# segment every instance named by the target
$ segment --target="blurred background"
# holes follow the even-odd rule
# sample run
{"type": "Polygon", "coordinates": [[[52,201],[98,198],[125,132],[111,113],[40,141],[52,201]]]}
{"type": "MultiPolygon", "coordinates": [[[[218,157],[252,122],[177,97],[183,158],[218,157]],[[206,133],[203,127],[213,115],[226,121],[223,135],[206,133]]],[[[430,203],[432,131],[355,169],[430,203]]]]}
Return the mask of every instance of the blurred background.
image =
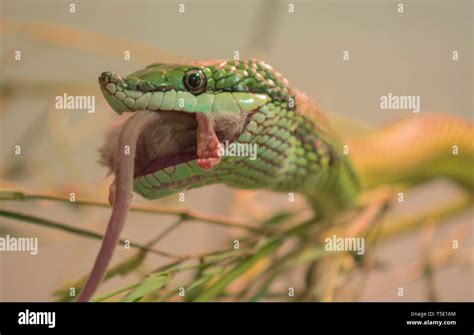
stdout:
{"type": "MultiPolygon", "coordinates": [[[[78,200],[106,201],[111,178],[97,160],[106,130],[117,118],[100,93],[96,77],[105,70],[125,75],[154,62],[234,58],[236,50],[241,58],[260,57],[278,70],[296,87],[305,92],[327,113],[340,133],[359,133],[411,114],[407,111],[384,111],[379,108],[380,95],[421,95],[421,113],[439,111],[472,120],[472,20],[472,1],[404,1],[404,13],[398,13],[397,1],[292,1],[294,12],[289,11],[290,1],[42,1],[0,0],[1,58],[0,107],[0,187],[19,190],[27,194],[47,194],[68,197],[72,191],[78,200]],[[55,97],[62,94],[96,96],[96,112],[55,109],[55,97]],[[459,51],[459,60],[452,61],[452,51],[459,51]],[[21,156],[13,153],[17,145],[21,145],[21,156]],[[343,51],[349,51],[349,60],[343,60],[343,51]],[[128,50],[131,59],[123,59],[128,50]],[[22,58],[15,59],[18,50],[22,58]]],[[[337,288],[326,300],[347,301],[474,301],[473,254],[473,207],[464,205],[441,222],[430,217],[376,245],[370,252],[370,271],[361,266],[336,284],[337,288]],[[452,240],[459,240],[460,250],[452,251],[452,240]],[[399,287],[404,287],[404,296],[396,295],[399,287]]],[[[99,241],[11,218],[0,217],[0,235],[39,237],[39,253],[35,256],[18,252],[0,252],[0,301],[49,301],[55,299],[51,292],[89,272],[99,247],[99,241]]],[[[135,194],[134,204],[189,209],[255,224],[282,209],[304,213],[307,207],[298,195],[295,203],[288,203],[286,195],[259,191],[237,191],[220,185],[185,192],[185,202],[180,202],[177,195],[150,202],[135,194]]],[[[25,214],[100,233],[104,231],[111,209],[69,204],[47,200],[24,201],[3,199],[0,203],[1,210],[25,214]]],[[[192,254],[230,247],[242,230],[195,221],[180,225],[155,247],[175,254],[192,254]]],[[[404,201],[390,209],[386,220],[417,218],[418,214],[440,209],[463,198],[462,190],[446,181],[438,180],[409,191],[404,201]]],[[[144,244],[176,221],[176,217],[133,212],[129,216],[122,236],[144,244]]],[[[138,280],[170,259],[150,253],[139,269],[123,277],[114,277],[102,286],[100,292],[107,292],[138,280]]],[[[302,270],[285,271],[274,285],[299,289],[304,281],[302,270]]],[[[136,253],[134,249],[118,248],[114,260],[115,264],[136,253]]]]}

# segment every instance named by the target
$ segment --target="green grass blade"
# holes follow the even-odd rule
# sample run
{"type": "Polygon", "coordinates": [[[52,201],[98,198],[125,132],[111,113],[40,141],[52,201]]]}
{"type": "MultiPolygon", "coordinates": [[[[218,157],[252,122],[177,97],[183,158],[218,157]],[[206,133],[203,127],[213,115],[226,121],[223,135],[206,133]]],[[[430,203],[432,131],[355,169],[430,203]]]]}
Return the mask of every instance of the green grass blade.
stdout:
{"type": "Polygon", "coordinates": [[[206,291],[196,298],[195,301],[205,302],[210,300],[214,298],[224,291],[229,284],[240,276],[244,274],[256,263],[262,258],[266,256],[276,250],[281,244],[281,239],[272,239],[264,245],[258,252],[251,256],[246,257],[244,260],[233,269],[226,274],[218,281],[206,291]]]}

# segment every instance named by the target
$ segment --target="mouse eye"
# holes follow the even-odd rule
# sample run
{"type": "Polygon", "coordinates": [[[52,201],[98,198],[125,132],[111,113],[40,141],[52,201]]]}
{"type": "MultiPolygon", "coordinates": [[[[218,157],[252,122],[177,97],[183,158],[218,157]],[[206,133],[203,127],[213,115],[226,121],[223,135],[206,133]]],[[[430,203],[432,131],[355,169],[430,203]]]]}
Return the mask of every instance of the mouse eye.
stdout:
{"type": "Polygon", "coordinates": [[[203,92],[206,88],[207,81],[205,76],[201,70],[197,69],[191,69],[185,74],[184,79],[183,78],[185,88],[190,92],[194,94],[198,94],[203,92]]]}

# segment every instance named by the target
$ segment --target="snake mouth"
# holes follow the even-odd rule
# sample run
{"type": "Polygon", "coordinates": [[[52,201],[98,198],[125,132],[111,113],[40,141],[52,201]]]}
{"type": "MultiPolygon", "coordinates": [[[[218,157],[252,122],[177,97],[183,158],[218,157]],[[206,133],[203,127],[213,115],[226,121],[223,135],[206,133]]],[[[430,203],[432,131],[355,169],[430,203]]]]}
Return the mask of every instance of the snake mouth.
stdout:
{"type": "MultiPolygon", "coordinates": [[[[233,143],[239,138],[254,112],[267,104],[270,98],[267,94],[248,92],[236,92],[219,90],[193,94],[185,90],[177,85],[163,84],[159,86],[145,78],[128,77],[124,78],[109,72],[104,72],[99,78],[100,87],[104,96],[116,113],[148,111],[156,112],[156,120],[142,132],[138,141],[134,168],[135,185],[142,183],[143,187],[135,190],[149,199],[161,196],[154,193],[161,190],[176,190],[186,188],[198,178],[212,174],[211,170],[221,162],[221,143],[233,143]]],[[[119,126],[109,134],[105,145],[102,149],[102,163],[115,172],[114,154],[120,128],[119,126]]]]}
{"type": "Polygon", "coordinates": [[[229,132],[229,129],[223,129],[221,122],[214,120],[203,114],[194,114],[177,111],[156,111],[156,122],[153,122],[140,136],[137,147],[137,152],[135,164],[135,177],[154,173],[161,170],[184,163],[195,161],[201,169],[209,171],[220,162],[221,156],[220,151],[221,141],[229,140],[235,135],[229,132]],[[216,126],[219,130],[219,136],[215,130],[216,126]]]}
{"type": "MultiPolygon", "coordinates": [[[[145,189],[138,185],[138,192],[148,198],[153,198],[165,193],[170,190],[185,189],[196,181],[196,179],[211,171],[221,161],[221,143],[233,143],[238,139],[253,113],[235,114],[221,114],[213,118],[203,113],[188,113],[181,111],[170,111],[156,110],[154,114],[154,119],[141,133],[137,142],[134,171],[135,184],[146,183],[145,189]],[[149,193],[151,188],[154,193],[149,193]]],[[[101,162],[114,172],[116,168],[115,163],[116,147],[121,129],[127,118],[134,114],[126,113],[119,124],[111,129],[106,139],[106,143],[101,149],[102,158],[101,162]]]]}

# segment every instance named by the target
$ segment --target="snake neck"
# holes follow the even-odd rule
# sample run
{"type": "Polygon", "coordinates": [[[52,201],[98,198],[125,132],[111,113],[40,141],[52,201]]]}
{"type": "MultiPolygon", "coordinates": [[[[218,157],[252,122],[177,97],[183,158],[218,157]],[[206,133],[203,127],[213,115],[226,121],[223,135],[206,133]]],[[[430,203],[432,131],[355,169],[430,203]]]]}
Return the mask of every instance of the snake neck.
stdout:
{"type": "Polygon", "coordinates": [[[215,177],[224,180],[232,187],[253,189],[264,188],[275,191],[300,193],[304,195],[319,217],[328,217],[350,207],[354,204],[359,188],[359,183],[348,156],[344,155],[342,147],[333,135],[323,115],[319,113],[315,105],[303,94],[296,92],[293,106],[291,101],[272,101],[262,107],[250,117],[248,122],[237,141],[242,144],[252,144],[257,146],[257,159],[253,160],[230,157],[224,157],[223,161],[213,172],[215,177]]]}

